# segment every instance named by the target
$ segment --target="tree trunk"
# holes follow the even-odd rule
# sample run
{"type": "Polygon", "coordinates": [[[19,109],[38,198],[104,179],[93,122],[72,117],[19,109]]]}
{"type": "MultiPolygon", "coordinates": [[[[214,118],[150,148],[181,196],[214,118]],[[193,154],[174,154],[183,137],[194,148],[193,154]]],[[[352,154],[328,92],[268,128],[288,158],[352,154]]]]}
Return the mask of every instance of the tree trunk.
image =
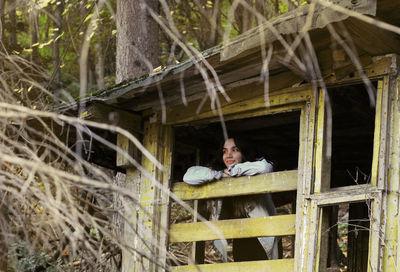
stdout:
{"type": "Polygon", "coordinates": [[[275,0],[274,4],[274,8],[275,16],[278,16],[279,14],[279,5],[280,1],[279,0],[275,0]]]}
{"type": "Polygon", "coordinates": [[[116,68],[116,82],[118,83],[124,80],[137,77],[151,72],[153,68],[159,66],[158,56],[159,32],[157,23],[152,18],[149,12],[149,8],[158,14],[158,0],[152,0],[143,1],[139,0],[121,0],[117,2],[117,45],[116,68]]]}
{"type": "MultiPolygon", "coordinates": [[[[234,12],[234,15],[235,21],[238,26],[238,30],[239,34],[241,34],[252,28],[253,24],[254,15],[252,14],[250,10],[243,5],[239,4],[236,8],[234,12]]],[[[242,0],[242,1],[247,3],[246,7],[247,6],[251,6],[249,7],[253,8],[253,1],[251,0],[242,0]]],[[[234,2],[231,0],[231,4],[234,2]]]]}
{"type": "Polygon", "coordinates": [[[101,41],[98,41],[95,45],[95,57],[96,55],[95,67],[96,83],[97,89],[104,89],[105,85],[104,84],[104,60],[104,56],[102,48],[102,44],[101,41]]]}
{"type": "Polygon", "coordinates": [[[10,53],[11,52],[14,50],[18,50],[17,41],[17,23],[16,8],[16,4],[14,0],[9,0],[8,7],[9,12],[8,12],[10,20],[9,39],[9,45],[8,49],[10,53]]]}
{"type": "MultiPolygon", "coordinates": [[[[193,35],[197,37],[197,40],[201,51],[205,50],[214,46],[217,45],[220,39],[219,39],[222,33],[222,29],[220,28],[221,22],[221,11],[222,1],[219,0],[213,1],[213,3],[210,7],[207,3],[208,0],[202,0],[196,3],[201,15],[198,18],[198,29],[193,31],[193,35]]],[[[189,7],[185,9],[186,13],[185,16],[190,19],[193,11],[188,3],[185,4],[189,7]]],[[[193,24],[197,24],[194,21],[193,24]]]]}
{"type": "Polygon", "coordinates": [[[288,10],[290,11],[296,9],[298,6],[298,1],[296,0],[289,0],[288,3],[288,10]]]}
{"type": "MultiPolygon", "coordinates": [[[[34,7],[33,6],[30,16],[30,21],[31,41],[31,47],[34,43],[35,45],[38,41],[38,10],[34,7]]],[[[31,61],[36,64],[38,64],[39,58],[38,46],[33,46],[32,49],[31,57],[31,61]]]]}
{"type": "Polygon", "coordinates": [[[55,39],[53,47],[53,70],[54,68],[53,84],[56,98],[60,96],[59,91],[59,90],[61,86],[61,72],[60,67],[61,63],[60,56],[60,46],[61,38],[59,38],[62,32],[62,15],[64,8],[64,0],[60,0],[56,6],[55,15],[55,25],[56,31],[55,29],[53,38],[55,39]]]}
{"type": "Polygon", "coordinates": [[[4,31],[3,32],[4,27],[4,14],[5,0],[0,0],[0,40],[3,41],[4,41],[4,35],[3,37],[4,31]]]}
{"type": "Polygon", "coordinates": [[[7,194],[3,191],[4,192],[0,195],[2,200],[1,202],[0,200],[0,257],[0,271],[9,271],[7,270],[8,262],[8,246],[10,241],[7,240],[10,229],[9,228],[9,218],[8,213],[9,213],[7,204],[8,200],[7,194]]]}

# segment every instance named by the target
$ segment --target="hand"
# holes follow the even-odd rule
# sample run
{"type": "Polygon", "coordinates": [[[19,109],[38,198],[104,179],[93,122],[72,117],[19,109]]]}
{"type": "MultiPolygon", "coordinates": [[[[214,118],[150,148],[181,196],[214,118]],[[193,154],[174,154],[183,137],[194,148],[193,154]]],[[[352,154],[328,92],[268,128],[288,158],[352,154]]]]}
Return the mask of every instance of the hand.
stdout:
{"type": "Polygon", "coordinates": [[[228,169],[224,169],[223,174],[222,172],[222,177],[226,178],[231,176],[229,174],[228,172],[228,169]]]}

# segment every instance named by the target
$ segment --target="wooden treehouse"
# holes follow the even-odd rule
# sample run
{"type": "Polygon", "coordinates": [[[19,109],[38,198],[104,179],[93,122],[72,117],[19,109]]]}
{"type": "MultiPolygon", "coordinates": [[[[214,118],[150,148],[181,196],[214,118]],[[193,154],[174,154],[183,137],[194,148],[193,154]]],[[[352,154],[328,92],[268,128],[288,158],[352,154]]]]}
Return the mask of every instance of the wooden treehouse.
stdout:
{"type": "MultiPolygon", "coordinates": [[[[149,262],[138,254],[124,253],[123,271],[161,271],[167,267],[173,271],[400,271],[399,221],[400,153],[400,111],[399,76],[400,30],[400,3],[387,0],[337,1],[351,12],[346,13],[339,7],[316,5],[312,16],[309,5],[290,12],[206,52],[200,57],[118,86],[83,100],[89,108],[87,118],[109,123],[110,112],[118,116],[113,122],[133,133],[162,164],[164,172],[143,156],[138,155],[132,143],[122,135],[117,135],[117,145],[140,161],[148,175],[142,174],[120,154],[114,155],[117,167],[126,170],[127,186],[138,193],[143,210],[134,208],[126,215],[139,227],[135,230],[146,240],[142,240],[131,230],[125,230],[127,243],[155,258],[157,262],[149,262]],[[227,178],[199,187],[191,187],[181,182],[184,171],[191,165],[204,165],[212,159],[222,135],[221,116],[230,132],[250,138],[267,157],[276,164],[275,172],[251,177],[227,178]],[[283,207],[277,216],[252,219],[247,218],[217,221],[207,224],[198,220],[196,211],[190,223],[169,224],[170,207],[175,201],[169,196],[168,191],[190,204],[201,214],[201,207],[207,199],[267,193],[271,193],[277,207],[283,207]],[[226,239],[268,236],[282,236],[288,245],[284,250],[283,259],[273,260],[204,264],[204,241],[219,239],[216,228],[226,239]],[[168,260],[168,245],[192,241],[187,266],[168,260]],[[344,239],[345,249],[338,247],[338,239],[344,239]],[[226,97],[217,89],[219,83],[226,92],[226,97]],[[376,17],[381,22],[378,26],[371,23],[376,17]],[[162,186],[156,186],[154,179],[160,182],[162,186]],[[356,19],[355,14],[364,14],[356,19]],[[264,92],[268,84],[268,95],[264,92]]],[[[93,161],[110,166],[115,162],[105,161],[105,151],[94,150],[93,161]]]]}

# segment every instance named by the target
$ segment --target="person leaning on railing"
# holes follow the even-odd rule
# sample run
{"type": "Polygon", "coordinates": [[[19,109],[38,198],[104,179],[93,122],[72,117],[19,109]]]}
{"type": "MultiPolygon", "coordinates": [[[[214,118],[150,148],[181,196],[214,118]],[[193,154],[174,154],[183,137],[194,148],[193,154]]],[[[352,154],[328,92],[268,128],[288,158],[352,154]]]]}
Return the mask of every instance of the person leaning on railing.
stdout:
{"type": "MultiPolygon", "coordinates": [[[[224,166],[224,170],[215,170],[207,167],[199,166],[192,166],[186,172],[183,178],[184,182],[190,185],[197,186],[226,177],[230,177],[249,176],[268,173],[273,171],[273,164],[264,158],[256,159],[253,150],[249,144],[242,139],[235,137],[225,141],[222,148],[222,152],[219,156],[222,160],[224,166]]],[[[276,215],[276,209],[270,194],[263,194],[211,200],[207,205],[213,221],[225,219],[242,218],[254,218],[272,216],[276,215]]],[[[233,240],[233,256],[235,261],[245,261],[269,259],[278,259],[278,237],[259,237],[253,238],[237,239],[233,240]]],[[[214,246],[224,262],[227,262],[227,255],[226,244],[221,240],[215,240],[214,246]]]]}

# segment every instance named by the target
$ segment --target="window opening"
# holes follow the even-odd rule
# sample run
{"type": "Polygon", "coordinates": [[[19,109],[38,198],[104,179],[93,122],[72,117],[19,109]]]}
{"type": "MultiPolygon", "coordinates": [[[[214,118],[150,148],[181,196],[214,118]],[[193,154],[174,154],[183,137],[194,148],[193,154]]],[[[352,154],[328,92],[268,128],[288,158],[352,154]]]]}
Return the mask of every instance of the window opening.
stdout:
{"type": "Polygon", "coordinates": [[[375,107],[371,107],[367,92],[364,85],[359,84],[328,89],[329,97],[332,107],[332,150],[331,173],[331,187],[338,187],[370,183],[372,163],[374,138],[375,112],[375,107]]]}
{"type": "Polygon", "coordinates": [[[325,271],[347,271],[351,272],[362,271],[367,271],[369,243],[370,223],[370,201],[355,203],[347,203],[331,206],[322,207],[327,222],[323,223],[322,232],[322,240],[321,248],[325,245],[327,245],[325,249],[327,253],[325,256],[321,255],[321,264],[327,264],[320,270],[325,271]]]}
{"type": "MultiPolygon", "coordinates": [[[[274,163],[274,172],[298,169],[300,111],[296,111],[265,116],[234,120],[226,122],[229,134],[242,137],[249,141],[256,147],[257,155],[263,156],[268,160],[274,163]]],[[[174,128],[175,142],[173,172],[173,182],[179,182],[183,180],[183,175],[189,167],[195,165],[212,166],[217,158],[218,150],[222,144],[223,136],[220,123],[209,123],[209,124],[178,126],[174,128]]],[[[295,214],[295,191],[271,194],[277,210],[278,215],[295,214]]],[[[188,258],[191,253],[192,243],[169,243],[169,252],[177,258],[179,265],[184,265],[188,263],[188,258]]],[[[171,205],[170,224],[193,222],[193,215],[176,203],[172,201],[171,205]]],[[[284,236],[281,240],[280,258],[294,258],[294,236],[284,236]]],[[[212,241],[206,241],[203,250],[205,256],[204,263],[215,263],[223,261],[215,250],[212,241]]],[[[198,204],[202,213],[206,213],[207,200],[200,200],[198,204]]],[[[232,243],[228,244],[228,262],[233,262],[232,243]]]]}

